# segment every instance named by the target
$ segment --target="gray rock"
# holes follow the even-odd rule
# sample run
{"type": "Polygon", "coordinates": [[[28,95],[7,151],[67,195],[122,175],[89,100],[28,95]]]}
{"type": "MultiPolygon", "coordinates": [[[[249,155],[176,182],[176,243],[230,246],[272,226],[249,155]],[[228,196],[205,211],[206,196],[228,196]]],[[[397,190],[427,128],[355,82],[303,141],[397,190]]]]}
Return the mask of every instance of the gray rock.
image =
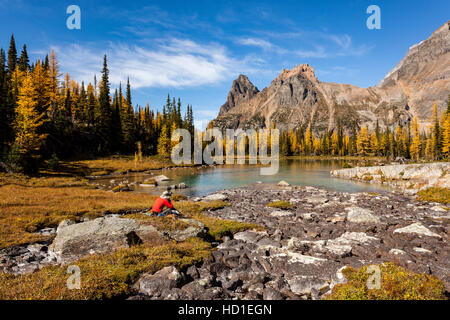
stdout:
{"type": "Polygon", "coordinates": [[[415,234],[415,235],[431,237],[441,238],[441,236],[431,231],[419,223],[414,223],[410,225],[402,228],[395,229],[393,233],[396,234],[415,234]]]}
{"type": "Polygon", "coordinates": [[[283,300],[284,297],[283,296],[280,292],[270,287],[266,287],[263,292],[263,299],[266,300],[283,300]]]}
{"type": "Polygon", "coordinates": [[[347,221],[354,223],[369,224],[376,224],[380,222],[380,219],[376,216],[373,215],[371,210],[358,207],[349,207],[351,208],[346,208],[346,211],[348,211],[347,216],[347,221]]]}
{"type": "Polygon", "coordinates": [[[57,235],[50,247],[50,250],[56,253],[60,262],[70,262],[91,254],[95,254],[109,252],[121,248],[126,248],[132,245],[154,240],[160,238],[160,235],[154,227],[149,225],[142,225],[136,220],[113,217],[109,218],[98,218],[87,222],[70,225],[59,229],[57,235]]]}
{"type": "Polygon", "coordinates": [[[170,181],[171,179],[164,175],[159,175],[155,177],[152,179],[159,183],[160,182],[166,181],[170,181]]]}
{"type": "Polygon", "coordinates": [[[236,240],[240,240],[249,243],[256,243],[262,236],[262,234],[258,232],[250,231],[245,231],[234,234],[234,238],[236,240]]]}
{"type": "Polygon", "coordinates": [[[295,294],[301,296],[305,296],[310,297],[312,290],[316,290],[321,293],[325,293],[329,289],[331,280],[322,279],[317,277],[305,276],[296,276],[288,281],[291,291],[295,294]]]}
{"type": "Polygon", "coordinates": [[[162,294],[164,290],[169,290],[177,287],[182,284],[183,277],[175,267],[171,266],[170,267],[166,267],[160,270],[154,274],[146,274],[142,275],[134,285],[134,287],[139,293],[144,294],[150,297],[158,297],[162,294]]]}
{"type": "Polygon", "coordinates": [[[228,199],[228,197],[226,195],[218,193],[210,195],[204,197],[203,200],[206,201],[224,201],[228,199]]]}
{"type": "Polygon", "coordinates": [[[204,224],[196,220],[190,219],[178,219],[190,225],[186,228],[181,230],[176,230],[164,231],[164,236],[168,237],[168,238],[176,241],[181,242],[193,237],[198,237],[202,238],[206,236],[208,231],[204,224]]]}
{"type": "Polygon", "coordinates": [[[292,212],[288,211],[280,210],[276,210],[278,211],[274,211],[270,213],[271,216],[276,217],[283,217],[292,216],[293,214],[292,212]]]}

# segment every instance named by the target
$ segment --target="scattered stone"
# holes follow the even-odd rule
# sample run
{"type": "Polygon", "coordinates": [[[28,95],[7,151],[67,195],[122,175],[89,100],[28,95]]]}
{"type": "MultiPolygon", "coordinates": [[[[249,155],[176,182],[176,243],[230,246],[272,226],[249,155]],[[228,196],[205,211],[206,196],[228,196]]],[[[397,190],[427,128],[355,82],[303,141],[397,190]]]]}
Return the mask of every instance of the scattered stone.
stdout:
{"type": "Polygon", "coordinates": [[[190,219],[179,219],[179,221],[186,223],[190,226],[184,229],[165,231],[163,232],[164,236],[168,237],[168,238],[176,241],[181,242],[193,237],[197,237],[204,238],[207,234],[208,231],[204,224],[196,220],[190,219]]]}
{"type": "Polygon", "coordinates": [[[171,179],[164,175],[159,175],[155,177],[153,177],[153,181],[154,180],[159,183],[159,182],[170,181],[171,179]]]}
{"type": "Polygon", "coordinates": [[[389,254],[397,256],[398,255],[406,255],[406,252],[400,249],[394,249],[396,248],[392,249],[389,252],[389,254]]]}
{"type": "Polygon", "coordinates": [[[203,198],[204,201],[224,201],[228,199],[228,197],[227,196],[223,194],[218,193],[216,194],[209,195],[203,198]]]}
{"type": "Polygon", "coordinates": [[[289,211],[277,210],[278,211],[274,211],[269,214],[273,217],[284,217],[293,215],[293,213],[289,211]]]}
{"type": "Polygon", "coordinates": [[[436,205],[430,208],[430,209],[434,211],[441,212],[447,212],[447,210],[442,207],[438,205],[436,205]]]}
{"type": "Polygon", "coordinates": [[[243,241],[247,243],[255,243],[262,237],[261,233],[257,232],[249,231],[243,231],[245,232],[240,232],[235,234],[234,237],[235,240],[239,240],[243,241]]]}
{"type": "Polygon", "coordinates": [[[295,295],[310,297],[313,290],[317,290],[322,293],[326,292],[330,286],[330,282],[326,280],[315,277],[307,276],[297,276],[287,281],[288,282],[291,290],[295,295]]]}
{"type": "Polygon", "coordinates": [[[183,278],[182,276],[176,268],[172,266],[163,268],[154,274],[145,274],[141,276],[135,284],[134,287],[139,293],[144,294],[150,297],[158,297],[166,290],[170,290],[177,287],[181,285],[183,278]]]}
{"type": "Polygon", "coordinates": [[[156,187],[156,184],[148,184],[143,183],[139,184],[140,187],[147,188],[151,188],[156,187]]]}
{"type": "Polygon", "coordinates": [[[417,247],[414,247],[413,250],[418,253],[425,254],[431,254],[433,253],[429,250],[424,248],[417,247]]]}
{"type": "Polygon", "coordinates": [[[311,204],[323,204],[327,202],[328,201],[326,197],[324,196],[318,196],[314,195],[307,198],[307,202],[311,204]]]}
{"type": "Polygon", "coordinates": [[[283,180],[281,181],[276,185],[283,187],[286,187],[291,185],[287,182],[283,180]]]}
{"type": "Polygon", "coordinates": [[[358,207],[349,207],[351,208],[346,208],[346,211],[348,211],[347,216],[347,221],[354,223],[369,224],[376,224],[380,222],[379,218],[373,215],[371,210],[358,207]]]}
{"type": "Polygon", "coordinates": [[[420,236],[425,236],[432,237],[441,238],[441,236],[431,231],[419,223],[414,223],[410,225],[405,227],[394,230],[393,234],[397,233],[416,234],[420,236]]]}

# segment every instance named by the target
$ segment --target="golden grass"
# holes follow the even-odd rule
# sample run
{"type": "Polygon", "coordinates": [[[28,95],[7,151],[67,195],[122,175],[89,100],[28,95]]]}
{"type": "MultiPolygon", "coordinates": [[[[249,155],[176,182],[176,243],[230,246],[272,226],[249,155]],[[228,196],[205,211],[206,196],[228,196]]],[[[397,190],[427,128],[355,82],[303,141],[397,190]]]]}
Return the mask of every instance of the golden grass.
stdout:
{"type": "Polygon", "coordinates": [[[26,179],[20,177],[16,178],[2,175],[0,179],[0,248],[39,241],[48,237],[33,233],[40,228],[57,226],[59,222],[65,219],[78,220],[82,216],[96,217],[107,211],[114,213],[148,208],[152,206],[155,197],[147,194],[127,193],[114,193],[93,189],[73,178],[39,178],[26,179]]]}
{"type": "MultiPolygon", "coordinates": [[[[166,266],[173,265],[179,268],[183,268],[201,261],[209,256],[212,248],[209,242],[196,238],[191,238],[184,242],[148,243],[102,255],[94,255],[72,263],[81,269],[81,289],[68,290],[67,285],[67,266],[48,266],[35,273],[23,275],[0,274],[0,299],[102,299],[121,298],[131,294],[131,284],[144,272],[154,272],[166,266]]],[[[113,213],[149,209],[156,197],[147,194],[125,193],[115,193],[89,188],[82,179],[76,179],[68,177],[53,177],[29,178],[22,176],[12,176],[0,175],[0,248],[39,241],[47,237],[33,233],[40,228],[57,226],[60,221],[66,219],[78,219],[83,216],[96,217],[107,211],[113,213]]],[[[198,220],[205,224],[212,238],[219,240],[222,236],[249,229],[263,230],[262,226],[218,219],[204,215],[202,211],[222,208],[230,204],[222,201],[200,202],[194,203],[185,200],[173,203],[186,217],[198,220]]],[[[141,214],[128,214],[123,217],[137,219],[144,223],[149,223],[161,230],[178,230],[188,226],[185,222],[168,218],[154,218],[141,214]]]]}
{"type": "Polygon", "coordinates": [[[132,283],[143,273],[148,272],[152,273],[164,267],[173,265],[180,269],[199,262],[210,255],[211,249],[210,244],[197,238],[192,238],[182,243],[171,243],[155,246],[145,244],[119,250],[109,254],[91,256],[73,263],[79,267],[81,272],[81,288],[71,290],[67,289],[67,279],[71,275],[67,273],[67,266],[49,266],[35,273],[16,276],[9,274],[0,274],[0,299],[7,300],[13,300],[17,299],[24,300],[44,300],[75,299],[80,300],[122,298],[130,293],[132,283]]]}
{"type": "Polygon", "coordinates": [[[423,190],[422,190],[417,193],[418,197],[419,200],[424,201],[437,202],[445,204],[450,204],[450,189],[446,188],[441,188],[433,187],[435,188],[430,188],[423,190]]]}
{"type": "Polygon", "coordinates": [[[275,208],[286,209],[292,208],[294,206],[288,201],[275,201],[267,204],[266,206],[275,208]]]}
{"type": "MultiPolygon", "coordinates": [[[[144,157],[137,162],[133,156],[113,156],[111,157],[103,158],[92,160],[68,161],[62,161],[58,169],[59,172],[65,172],[80,175],[104,175],[114,173],[141,172],[151,170],[155,170],[179,166],[175,164],[168,158],[153,156],[144,157]]],[[[183,165],[187,167],[191,165],[183,165]]]]}
{"type": "Polygon", "coordinates": [[[162,231],[166,231],[183,230],[189,227],[189,224],[180,220],[167,217],[162,217],[148,216],[144,214],[140,213],[132,214],[123,215],[122,218],[139,220],[142,224],[146,224],[154,226],[157,230],[162,231]]]}
{"type": "Polygon", "coordinates": [[[368,272],[368,266],[364,266],[358,270],[348,267],[342,271],[348,282],[344,284],[338,284],[332,289],[332,293],[325,298],[328,300],[441,300],[445,299],[444,293],[445,291],[443,282],[435,277],[430,275],[413,273],[399,266],[389,263],[378,265],[380,269],[381,281],[381,285],[380,289],[367,289],[367,281],[373,272],[368,272]]]}
{"type": "MultiPolygon", "coordinates": [[[[48,227],[55,227],[63,220],[67,219],[78,220],[82,217],[88,217],[92,218],[100,216],[107,211],[113,213],[147,209],[151,208],[156,196],[140,193],[115,193],[93,189],[82,179],[69,177],[50,177],[30,178],[19,175],[0,175],[0,248],[16,245],[36,242],[49,237],[33,233],[40,229],[48,227]]],[[[222,201],[202,202],[195,203],[186,201],[175,202],[176,207],[183,213],[191,216],[207,210],[211,210],[221,208],[230,204],[222,201]]],[[[182,224],[178,223],[159,221],[159,228],[182,228],[182,224]]],[[[141,219],[145,219],[145,215],[140,214],[141,219]]]]}

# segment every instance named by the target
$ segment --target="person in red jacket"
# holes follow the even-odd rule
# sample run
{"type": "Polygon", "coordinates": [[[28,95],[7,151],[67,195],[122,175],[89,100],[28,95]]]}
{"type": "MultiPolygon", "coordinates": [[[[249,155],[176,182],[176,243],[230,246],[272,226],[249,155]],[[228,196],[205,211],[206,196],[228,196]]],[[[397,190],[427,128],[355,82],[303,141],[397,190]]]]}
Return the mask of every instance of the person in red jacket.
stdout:
{"type": "Polygon", "coordinates": [[[172,194],[169,189],[168,191],[163,192],[163,193],[160,197],[156,199],[154,204],[151,210],[151,214],[153,215],[162,216],[169,216],[173,217],[179,215],[179,213],[174,207],[170,199],[172,194]]]}

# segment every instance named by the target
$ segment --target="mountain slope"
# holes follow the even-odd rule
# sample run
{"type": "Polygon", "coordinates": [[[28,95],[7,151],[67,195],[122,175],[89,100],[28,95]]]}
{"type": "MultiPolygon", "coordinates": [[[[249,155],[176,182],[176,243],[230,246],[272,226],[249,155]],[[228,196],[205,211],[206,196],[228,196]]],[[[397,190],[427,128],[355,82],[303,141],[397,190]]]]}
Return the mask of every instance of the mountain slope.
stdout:
{"type": "Polygon", "coordinates": [[[304,64],[296,67],[292,70],[283,70],[279,76],[271,82],[270,86],[260,91],[243,75],[234,81],[226,103],[221,108],[218,116],[214,121],[214,125],[220,128],[253,128],[270,127],[273,123],[277,128],[284,129],[305,128],[311,123],[314,132],[319,133],[334,129],[339,119],[344,127],[348,130],[355,119],[359,126],[374,127],[378,119],[381,126],[393,126],[399,123],[406,124],[417,114],[421,125],[428,124],[431,115],[430,110],[433,103],[437,101],[440,111],[445,108],[450,90],[450,22],[447,22],[426,40],[410,48],[404,58],[376,87],[362,88],[348,84],[326,83],[317,79],[311,66],[304,64]]]}

